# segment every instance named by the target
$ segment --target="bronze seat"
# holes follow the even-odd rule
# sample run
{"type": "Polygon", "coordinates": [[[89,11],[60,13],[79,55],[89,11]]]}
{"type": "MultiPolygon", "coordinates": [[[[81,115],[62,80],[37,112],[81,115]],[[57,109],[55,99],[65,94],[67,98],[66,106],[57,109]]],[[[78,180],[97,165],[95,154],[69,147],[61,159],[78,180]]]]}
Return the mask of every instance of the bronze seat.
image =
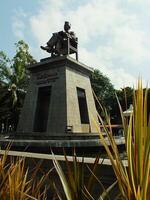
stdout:
{"type": "Polygon", "coordinates": [[[59,46],[62,47],[58,50],[60,51],[58,53],[57,46],[57,45],[55,46],[51,52],[52,56],[56,55],[54,54],[65,55],[74,54],[75,52],[76,56],[76,60],[78,61],[78,41],[77,37],[76,39],[73,39],[69,37],[65,38],[63,38],[63,40],[58,41],[60,42],[59,46]]]}

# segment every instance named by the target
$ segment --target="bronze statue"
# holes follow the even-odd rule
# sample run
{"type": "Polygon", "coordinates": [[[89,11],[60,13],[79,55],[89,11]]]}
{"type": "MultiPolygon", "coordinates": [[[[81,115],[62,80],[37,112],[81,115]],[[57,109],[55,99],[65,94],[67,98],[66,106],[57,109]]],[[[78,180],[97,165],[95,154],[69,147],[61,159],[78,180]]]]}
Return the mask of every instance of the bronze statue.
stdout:
{"type": "Polygon", "coordinates": [[[45,50],[50,53],[51,53],[52,57],[53,56],[67,55],[72,53],[76,53],[76,58],[78,61],[77,48],[77,41],[78,41],[77,37],[76,37],[74,32],[70,31],[71,25],[70,23],[66,21],[64,25],[64,31],[62,31],[54,33],[53,34],[49,41],[48,41],[46,46],[41,46],[41,49],[45,50]]]}

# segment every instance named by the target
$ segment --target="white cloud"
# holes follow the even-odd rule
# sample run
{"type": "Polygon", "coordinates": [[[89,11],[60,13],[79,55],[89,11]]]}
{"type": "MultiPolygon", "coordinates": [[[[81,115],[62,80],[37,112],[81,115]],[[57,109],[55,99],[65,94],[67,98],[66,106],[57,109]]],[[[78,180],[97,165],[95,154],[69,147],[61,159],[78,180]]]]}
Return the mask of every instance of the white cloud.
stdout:
{"type": "Polygon", "coordinates": [[[13,31],[17,38],[22,39],[24,38],[24,34],[23,30],[25,29],[25,25],[22,20],[18,19],[19,18],[14,18],[13,21],[13,28],[12,26],[13,30],[13,31]]]}
{"type": "Polygon", "coordinates": [[[65,2],[61,0],[57,1],[53,0],[43,0],[45,1],[41,1],[41,7],[38,13],[38,15],[35,15],[30,18],[30,26],[32,33],[37,40],[38,43],[46,42],[53,32],[55,32],[59,31],[62,26],[64,17],[62,11],[61,13],[61,8],[64,6],[67,1],[65,1],[65,2]]]}
{"type": "Polygon", "coordinates": [[[12,19],[12,28],[14,33],[16,37],[20,39],[24,39],[25,35],[24,37],[24,31],[26,28],[26,24],[24,22],[25,17],[26,19],[26,15],[24,11],[20,8],[19,9],[14,11],[14,15],[12,19]]]}
{"type": "MultiPolygon", "coordinates": [[[[130,0],[126,0],[130,3],[142,3],[144,2],[143,1],[143,0],[130,0]]],[[[148,3],[149,0],[145,0],[144,1],[145,4],[146,2],[147,1],[148,3]]]]}
{"type": "MultiPolygon", "coordinates": [[[[130,74],[126,72],[123,68],[118,68],[120,67],[115,68],[112,63],[111,60],[107,59],[100,59],[104,56],[103,55],[97,56],[100,54],[98,53],[92,54],[94,53],[89,52],[85,49],[84,48],[80,50],[80,52],[82,56],[81,61],[86,64],[92,67],[99,69],[103,74],[108,76],[115,87],[118,88],[131,85],[130,86],[132,87],[136,82],[136,78],[130,74]]],[[[106,47],[106,51],[103,52],[105,52],[104,55],[107,55],[105,54],[108,49],[106,47]]]]}
{"type": "MultiPolygon", "coordinates": [[[[149,53],[150,44],[148,36],[147,29],[143,29],[141,25],[141,19],[135,11],[132,14],[130,7],[134,0],[129,0],[124,4],[119,0],[98,0],[82,1],[77,6],[77,1],[73,0],[59,1],[53,0],[42,0],[39,7],[39,11],[31,16],[29,20],[30,27],[28,27],[38,46],[32,47],[32,52],[39,57],[48,55],[37,49],[42,44],[46,43],[53,32],[57,32],[63,28],[63,24],[65,20],[71,21],[72,27],[79,39],[79,57],[81,61],[98,68],[111,79],[111,80],[116,87],[121,87],[124,85],[131,85],[135,82],[136,76],[140,71],[145,75],[144,68],[144,64],[150,62],[149,53]],[[76,4],[76,6],[72,5],[76,4]]],[[[24,29],[23,24],[20,23],[20,30],[24,29]]],[[[138,0],[138,4],[142,2],[138,0]]]]}

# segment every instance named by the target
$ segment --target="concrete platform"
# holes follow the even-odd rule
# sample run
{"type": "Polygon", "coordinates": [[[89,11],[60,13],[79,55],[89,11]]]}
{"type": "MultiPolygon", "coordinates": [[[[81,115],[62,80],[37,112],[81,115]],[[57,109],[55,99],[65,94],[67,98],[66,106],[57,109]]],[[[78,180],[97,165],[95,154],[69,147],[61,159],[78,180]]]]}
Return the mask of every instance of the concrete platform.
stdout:
{"type": "MultiPolygon", "coordinates": [[[[54,158],[59,161],[64,161],[65,163],[66,159],[65,161],[65,156],[63,155],[44,154],[37,153],[25,152],[13,151],[9,151],[8,150],[7,155],[12,156],[19,157],[32,158],[39,159],[50,160],[54,160],[54,158]]],[[[99,165],[103,164],[104,165],[108,165],[112,166],[111,165],[110,159],[106,158],[104,159],[100,158],[98,164],[99,165]]],[[[87,157],[85,158],[84,159],[84,163],[90,164],[94,164],[95,160],[95,158],[87,157]]],[[[73,162],[73,156],[67,156],[67,159],[69,162],[73,162]]],[[[128,166],[127,160],[122,160],[123,165],[126,167],[128,166]]],[[[83,162],[83,157],[77,157],[78,162],[81,163],[83,162]]],[[[5,155],[6,153],[6,151],[4,150],[0,150],[0,155],[5,155]]]]}
{"type": "MultiPolygon", "coordinates": [[[[85,134],[68,135],[64,136],[65,137],[59,136],[51,137],[47,135],[41,135],[40,132],[38,136],[38,134],[27,135],[25,134],[23,135],[19,134],[1,135],[0,139],[0,143],[1,149],[5,149],[8,144],[11,144],[11,149],[24,151],[24,149],[28,149],[28,151],[41,153],[42,152],[50,152],[50,149],[53,149],[55,153],[62,154],[64,148],[70,155],[75,147],[79,155],[85,154],[90,155],[94,154],[95,155],[98,151],[104,152],[104,148],[98,135],[96,134],[89,134],[85,136],[85,134]]],[[[115,137],[115,141],[120,151],[123,151],[125,147],[125,141],[124,137],[115,137]]],[[[110,144],[108,140],[106,136],[106,141],[109,146],[110,144]]]]}

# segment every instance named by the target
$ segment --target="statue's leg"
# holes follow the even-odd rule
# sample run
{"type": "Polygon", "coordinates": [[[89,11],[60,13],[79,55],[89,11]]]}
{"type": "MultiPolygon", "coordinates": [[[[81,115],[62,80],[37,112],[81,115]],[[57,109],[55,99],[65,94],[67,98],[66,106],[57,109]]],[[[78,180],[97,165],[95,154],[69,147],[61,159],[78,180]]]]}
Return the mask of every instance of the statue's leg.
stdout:
{"type": "Polygon", "coordinates": [[[50,39],[47,43],[47,46],[41,46],[42,49],[47,51],[47,52],[51,53],[52,51],[55,52],[56,46],[57,43],[59,39],[58,40],[59,36],[58,38],[58,33],[53,33],[52,37],[50,39]]]}
{"type": "Polygon", "coordinates": [[[55,32],[47,43],[48,46],[50,47],[54,47],[56,44],[58,40],[58,34],[56,33],[55,32]]]}
{"type": "Polygon", "coordinates": [[[58,55],[62,54],[63,44],[62,46],[63,38],[61,35],[58,35],[57,42],[55,46],[56,51],[58,55]]]}

